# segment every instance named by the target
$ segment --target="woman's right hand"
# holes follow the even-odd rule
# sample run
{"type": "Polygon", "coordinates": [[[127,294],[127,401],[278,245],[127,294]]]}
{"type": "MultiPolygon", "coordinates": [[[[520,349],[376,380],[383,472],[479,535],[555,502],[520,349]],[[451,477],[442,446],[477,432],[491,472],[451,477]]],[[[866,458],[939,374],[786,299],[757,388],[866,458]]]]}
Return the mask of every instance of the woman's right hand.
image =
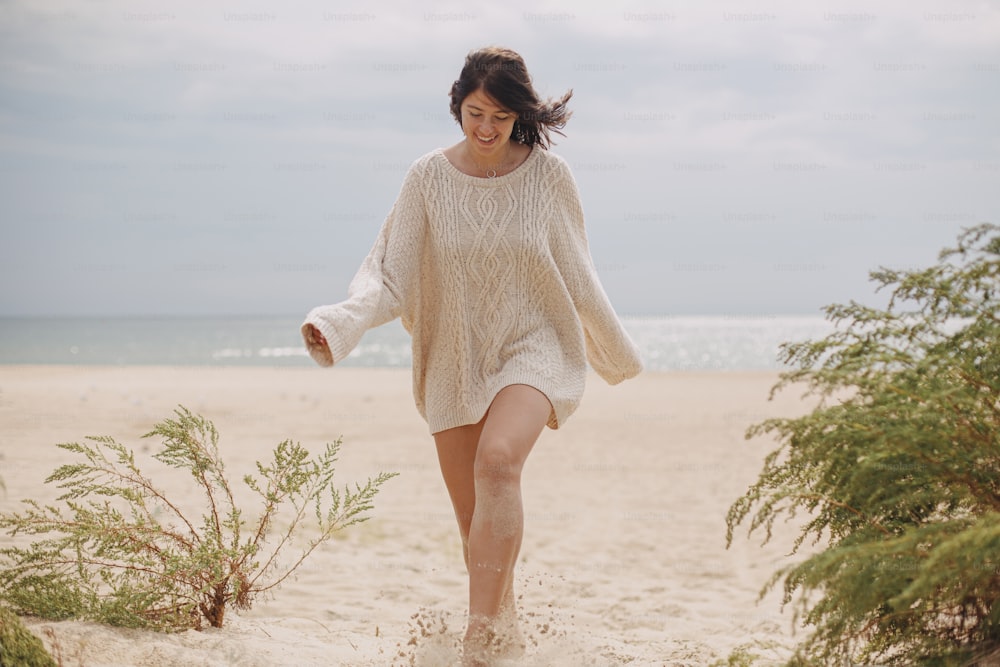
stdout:
{"type": "Polygon", "coordinates": [[[318,328],[311,324],[310,323],[307,327],[308,340],[309,344],[318,346],[329,349],[328,343],[326,339],[318,328]]]}

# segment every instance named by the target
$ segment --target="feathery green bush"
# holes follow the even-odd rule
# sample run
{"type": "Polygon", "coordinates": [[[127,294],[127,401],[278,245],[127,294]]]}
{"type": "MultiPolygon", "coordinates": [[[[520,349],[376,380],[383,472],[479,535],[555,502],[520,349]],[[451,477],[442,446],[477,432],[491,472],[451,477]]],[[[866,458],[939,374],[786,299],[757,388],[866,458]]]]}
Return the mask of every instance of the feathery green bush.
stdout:
{"type": "Polygon", "coordinates": [[[827,317],[839,326],[824,339],[783,345],[781,356],[794,369],[784,373],[772,392],[802,384],[820,403],[810,414],[794,419],[771,419],[750,427],[747,438],[773,433],[780,444],[766,459],[758,480],[731,506],[727,519],[729,545],[741,522],[770,539],[775,521],[804,513],[805,521],[792,549],[796,551],[808,540],[826,547],[800,563],[781,569],[765,586],[764,593],[782,582],[785,604],[795,601],[796,619],[811,629],[791,665],[875,664],[892,665],[988,665],[984,658],[1000,649],[1000,425],[1000,227],[986,224],[962,231],[956,248],[943,250],[937,264],[922,270],[880,270],[870,273],[881,289],[890,288],[891,297],[884,310],[854,303],[827,307],[827,317]]]}
{"type": "Polygon", "coordinates": [[[56,667],[57,663],[46,650],[42,641],[28,630],[17,616],[8,609],[0,607],[0,667],[56,667]]]}
{"type": "Polygon", "coordinates": [[[0,527],[10,534],[40,537],[28,545],[0,548],[0,599],[18,614],[55,619],[80,618],[114,625],[169,630],[222,626],[227,608],[248,609],[257,595],[276,588],[291,575],[314,550],[341,529],[366,520],[377,490],[395,473],[384,473],[342,492],[333,485],[334,465],[341,442],[330,444],[314,459],[299,444],[286,440],[273,449],[273,457],[267,464],[257,463],[257,475],[246,475],[243,481],[260,502],[259,513],[248,523],[244,510],[237,505],[218,450],[218,433],[211,422],[180,407],[173,418],[158,423],[145,437],[160,436],[162,447],[153,457],[168,467],[188,472],[203,498],[200,517],[193,514],[186,499],[172,498],[137,466],[133,452],[110,437],[89,437],[86,442],[57,445],[79,459],[56,468],[46,481],[64,489],[59,505],[45,505],[26,499],[24,511],[0,515],[0,527]],[[291,543],[308,524],[315,530],[299,547],[291,543]],[[294,554],[287,562],[278,556],[294,548],[294,554]]]}

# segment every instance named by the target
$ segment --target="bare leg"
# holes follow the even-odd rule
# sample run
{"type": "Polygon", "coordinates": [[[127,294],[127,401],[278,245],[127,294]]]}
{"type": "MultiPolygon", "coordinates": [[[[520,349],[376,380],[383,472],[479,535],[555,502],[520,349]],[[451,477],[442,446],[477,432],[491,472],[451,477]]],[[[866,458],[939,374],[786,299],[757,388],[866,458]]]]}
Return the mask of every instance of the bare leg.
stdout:
{"type": "Polygon", "coordinates": [[[469,625],[465,642],[468,665],[485,664],[487,649],[495,642],[504,653],[514,643],[516,649],[524,649],[517,627],[516,606],[513,590],[513,572],[523,536],[523,511],[520,488],[520,477],[524,462],[548,419],[551,408],[545,396],[527,385],[511,385],[500,391],[481,423],[435,433],[441,469],[458,519],[470,581],[469,594],[469,625]]]}

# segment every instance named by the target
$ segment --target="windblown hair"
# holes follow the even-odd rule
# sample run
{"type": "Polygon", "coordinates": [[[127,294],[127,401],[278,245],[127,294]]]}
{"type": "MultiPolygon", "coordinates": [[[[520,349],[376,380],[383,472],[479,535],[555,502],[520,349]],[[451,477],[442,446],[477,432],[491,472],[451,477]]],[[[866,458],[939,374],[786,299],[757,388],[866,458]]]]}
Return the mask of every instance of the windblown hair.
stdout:
{"type": "Polygon", "coordinates": [[[450,109],[457,122],[461,125],[461,104],[469,94],[481,89],[500,106],[517,114],[511,139],[530,147],[537,145],[547,149],[551,144],[550,131],[565,136],[562,130],[572,113],[566,106],[572,95],[571,89],[560,98],[542,101],[534,89],[524,61],[519,54],[509,49],[498,47],[488,47],[470,52],[467,56],[459,78],[453,84],[450,92],[451,100],[450,109]]]}

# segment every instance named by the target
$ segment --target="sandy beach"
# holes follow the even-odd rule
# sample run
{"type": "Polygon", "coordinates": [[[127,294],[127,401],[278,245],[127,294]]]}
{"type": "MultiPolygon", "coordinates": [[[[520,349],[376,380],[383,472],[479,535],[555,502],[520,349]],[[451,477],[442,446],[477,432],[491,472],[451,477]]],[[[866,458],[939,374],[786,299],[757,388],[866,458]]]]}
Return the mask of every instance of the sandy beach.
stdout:
{"type": "MultiPolygon", "coordinates": [[[[388,470],[401,473],[382,488],[369,522],[349,528],[306,560],[295,578],[245,613],[230,612],[225,628],[168,635],[74,622],[25,621],[51,647],[56,642],[66,665],[90,667],[133,666],[419,665],[445,667],[456,663],[466,608],[466,581],[456,526],[438,468],[432,438],[412,403],[409,370],[381,369],[7,366],[0,369],[0,474],[6,485],[0,509],[12,511],[23,497],[51,501],[57,490],[42,480],[67,457],[55,444],[106,434],[144,454],[157,442],[139,437],[181,404],[215,422],[224,458],[235,483],[286,437],[316,452],[327,442],[343,437],[338,476],[341,486],[388,470]]],[[[773,440],[743,440],[746,426],[770,416],[791,416],[809,409],[797,391],[787,391],[768,401],[775,373],[722,373],[649,373],[612,388],[592,374],[580,410],[558,431],[546,429],[528,461],[523,480],[526,522],[517,582],[522,626],[530,646],[520,665],[705,666],[748,644],[768,661],[786,654],[794,639],[790,608],[781,612],[779,595],[771,594],[758,603],[758,591],[777,567],[788,562],[790,527],[765,547],[741,536],[725,550],[725,515],[729,506],[755,478],[773,440]]],[[[183,495],[186,479],[168,474],[163,484],[183,495]]]]}

